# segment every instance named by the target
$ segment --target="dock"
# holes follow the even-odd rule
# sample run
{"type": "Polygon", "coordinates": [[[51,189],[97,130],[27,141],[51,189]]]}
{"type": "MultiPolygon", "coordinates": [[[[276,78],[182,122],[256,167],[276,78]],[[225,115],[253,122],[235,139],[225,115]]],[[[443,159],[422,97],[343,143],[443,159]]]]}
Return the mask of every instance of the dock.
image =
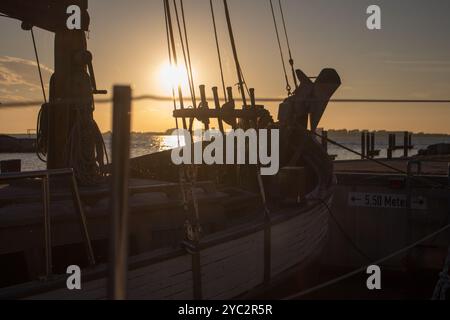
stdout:
{"type": "MultiPolygon", "coordinates": [[[[416,157],[409,159],[393,159],[389,160],[385,159],[378,160],[381,162],[404,172],[408,172],[408,163],[414,161],[417,163],[421,163],[421,168],[420,172],[415,171],[415,173],[419,173],[422,175],[437,176],[441,175],[445,177],[448,173],[448,166],[450,162],[450,155],[446,156],[416,157]]],[[[335,170],[337,174],[342,173],[361,173],[384,174],[395,173],[394,171],[380,165],[370,160],[343,160],[343,161],[334,161],[335,170]]]]}

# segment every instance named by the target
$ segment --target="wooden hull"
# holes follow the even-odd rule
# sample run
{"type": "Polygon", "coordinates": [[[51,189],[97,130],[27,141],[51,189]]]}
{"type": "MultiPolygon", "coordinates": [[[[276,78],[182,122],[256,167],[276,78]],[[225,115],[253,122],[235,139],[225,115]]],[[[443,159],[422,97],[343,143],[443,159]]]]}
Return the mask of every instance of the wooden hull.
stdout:
{"type": "MultiPolygon", "coordinates": [[[[176,250],[165,250],[130,258],[128,289],[128,298],[135,299],[169,300],[174,299],[229,299],[242,296],[257,289],[263,289],[274,280],[293,268],[300,270],[320,254],[327,238],[329,214],[325,205],[321,202],[311,202],[307,205],[296,209],[287,209],[280,213],[273,214],[270,222],[244,225],[204,238],[199,244],[176,250]]],[[[106,266],[99,266],[96,270],[84,271],[82,275],[82,289],[70,291],[66,287],[66,276],[44,284],[34,283],[0,290],[0,297],[39,299],[107,299],[106,266]]],[[[328,203],[332,202],[329,194],[324,200],[328,203]]]]}

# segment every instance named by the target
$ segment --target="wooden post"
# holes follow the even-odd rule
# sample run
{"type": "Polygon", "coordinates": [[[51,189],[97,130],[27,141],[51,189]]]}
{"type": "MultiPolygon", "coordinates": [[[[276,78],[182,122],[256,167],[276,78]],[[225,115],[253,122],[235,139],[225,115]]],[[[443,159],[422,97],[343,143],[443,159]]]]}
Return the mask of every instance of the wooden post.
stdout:
{"type": "MultiPolygon", "coordinates": [[[[73,111],[75,105],[88,115],[90,121],[93,121],[93,113],[92,104],[93,96],[91,80],[87,71],[87,58],[86,60],[87,44],[84,31],[77,31],[62,30],[55,33],[55,44],[54,48],[55,54],[54,64],[55,72],[51,77],[50,86],[50,101],[48,111],[48,136],[47,169],[54,169],[67,168],[69,165],[68,153],[66,151],[69,143],[70,131],[77,119],[77,117],[73,111]],[[75,98],[85,101],[77,103],[67,101],[75,98]]],[[[84,146],[84,156],[95,165],[95,148],[93,140],[85,142],[89,144],[84,146]]]]}
{"type": "Polygon", "coordinates": [[[390,134],[388,136],[388,144],[387,155],[387,159],[390,160],[392,159],[393,151],[393,136],[394,135],[390,134]]]}
{"type": "Polygon", "coordinates": [[[370,147],[371,145],[370,132],[367,132],[366,135],[366,155],[368,158],[372,158],[370,150],[371,149],[370,147]]]}
{"type": "Polygon", "coordinates": [[[409,152],[409,132],[404,132],[404,143],[403,147],[404,153],[404,158],[408,158],[409,152]]]}
{"type": "Polygon", "coordinates": [[[322,145],[325,151],[328,153],[328,131],[324,130],[322,132],[322,145]]]}
{"type": "Polygon", "coordinates": [[[397,136],[394,132],[392,135],[392,143],[393,151],[395,151],[397,147],[397,143],[396,140],[397,136]]]}
{"type": "Polygon", "coordinates": [[[367,134],[363,131],[362,133],[361,131],[361,157],[363,161],[367,155],[366,154],[366,139],[365,134],[367,134]]]}
{"type": "Polygon", "coordinates": [[[374,158],[375,156],[375,132],[372,132],[370,135],[370,150],[371,158],[374,158]]]}
{"type": "Polygon", "coordinates": [[[111,205],[112,213],[111,217],[110,254],[110,276],[108,284],[109,294],[109,299],[122,300],[126,299],[127,293],[128,243],[128,200],[130,140],[130,136],[131,88],[127,86],[116,86],[114,89],[114,95],[112,153],[112,176],[111,205]]]}
{"type": "MultiPolygon", "coordinates": [[[[215,106],[216,109],[219,110],[221,109],[219,96],[217,87],[214,87],[212,88],[214,100],[215,106]]],[[[224,134],[224,130],[223,121],[221,117],[218,117],[218,121],[219,129],[222,134],[224,134]]]]}
{"type": "Polygon", "coordinates": [[[52,274],[53,267],[52,262],[53,264],[52,255],[51,225],[50,208],[50,192],[49,179],[49,175],[45,175],[42,179],[42,193],[43,201],[44,223],[44,228],[45,258],[45,262],[46,277],[49,278],[52,274]]]}
{"type": "MultiPolygon", "coordinates": [[[[256,103],[255,90],[254,88],[250,88],[249,91],[250,100],[251,104],[251,108],[252,110],[256,110],[256,103]]],[[[254,128],[258,129],[258,118],[256,115],[254,119],[251,120],[254,122],[254,128]]],[[[253,124],[250,124],[250,128],[252,125],[253,124]]]]}
{"type": "Polygon", "coordinates": [[[230,102],[234,100],[233,93],[233,88],[231,87],[227,87],[227,93],[228,97],[227,98],[227,102],[230,102]]]}
{"type": "MultiPolygon", "coordinates": [[[[450,225],[450,193],[448,193],[448,222],[450,225]]],[[[450,189],[450,163],[448,163],[448,186],[450,189]]]]}
{"type": "MultiPolygon", "coordinates": [[[[205,85],[200,85],[199,87],[201,98],[201,108],[208,109],[209,107],[206,96],[206,89],[205,85]]],[[[205,130],[209,130],[209,126],[210,122],[209,118],[202,119],[202,120],[205,126],[205,130]]]]}

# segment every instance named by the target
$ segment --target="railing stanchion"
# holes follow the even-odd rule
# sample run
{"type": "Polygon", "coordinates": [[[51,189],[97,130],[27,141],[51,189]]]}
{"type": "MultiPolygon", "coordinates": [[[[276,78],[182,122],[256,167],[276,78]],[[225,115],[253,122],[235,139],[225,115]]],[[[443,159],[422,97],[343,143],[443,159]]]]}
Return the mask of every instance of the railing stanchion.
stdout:
{"type": "Polygon", "coordinates": [[[42,190],[43,202],[44,224],[45,257],[45,261],[46,277],[49,278],[52,274],[52,251],[51,228],[50,205],[50,197],[49,176],[45,175],[42,179],[42,190]]]}
{"type": "Polygon", "coordinates": [[[93,250],[87,226],[87,222],[86,218],[82,204],[80,195],[79,193],[78,184],[74,173],[72,173],[71,178],[71,183],[72,195],[74,204],[80,223],[80,227],[88,259],[90,265],[95,265],[95,259],[93,250]]]}
{"type": "Polygon", "coordinates": [[[112,172],[111,209],[110,260],[110,277],[108,283],[109,298],[116,300],[125,300],[127,295],[128,243],[128,207],[130,138],[131,87],[125,86],[114,86],[113,111],[113,127],[112,150],[112,172]]]}

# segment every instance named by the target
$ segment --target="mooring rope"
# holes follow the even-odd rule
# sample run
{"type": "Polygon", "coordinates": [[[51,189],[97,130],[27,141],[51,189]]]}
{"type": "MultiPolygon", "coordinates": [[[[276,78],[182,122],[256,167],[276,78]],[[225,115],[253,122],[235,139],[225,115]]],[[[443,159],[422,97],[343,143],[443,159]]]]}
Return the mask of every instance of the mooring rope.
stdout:
{"type": "Polygon", "coordinates": [[[344,237],[345,239],[353,248],[359,255],[369,262],[374,260],[361,249],[353,240],[340,223],[337,218],[333,213],[330,207],[326,201],[322,199],[318,198],[313,198],[315,199],[309,199],[311,200],[320,202],[327,210],[327,211],[337,227],[340,232],[344,237]]]}
{"type": "Polygon", "coordinates": [[[294,300],[316,292],[325,288],[343,281],[352,277],[356,275],[366,271],[368,266],[373,265],[380,265],[385,262],[397,256],[407,252],[413,249],[419,245],[423,243],[450,229],[450,224],[447,225],[427,236],[415,242],[376,261],[375,261],[369,265],[364,266],[344,275],[331,280],[313,287],[294,294],[288,296],[283,298],[282,300],[294,300]]]}
{"type": "Polygon", "coordinates": [[[330,143],[343,149],[359,156],[367,160],[375,163],[379,165],[387,168],[395,172],[405,175],[414,180],[416,180],[431,186],[434,188],[443,188],[447,190],[448,186],[442,184],[436,183],[428,179],[421,177],[412,176],[407,172],[392,166],[379,160],[371,158],[363,154],[341,144],[335,141],[316,132],[310,131],[313,135],[326,140],[330,143]]]}

